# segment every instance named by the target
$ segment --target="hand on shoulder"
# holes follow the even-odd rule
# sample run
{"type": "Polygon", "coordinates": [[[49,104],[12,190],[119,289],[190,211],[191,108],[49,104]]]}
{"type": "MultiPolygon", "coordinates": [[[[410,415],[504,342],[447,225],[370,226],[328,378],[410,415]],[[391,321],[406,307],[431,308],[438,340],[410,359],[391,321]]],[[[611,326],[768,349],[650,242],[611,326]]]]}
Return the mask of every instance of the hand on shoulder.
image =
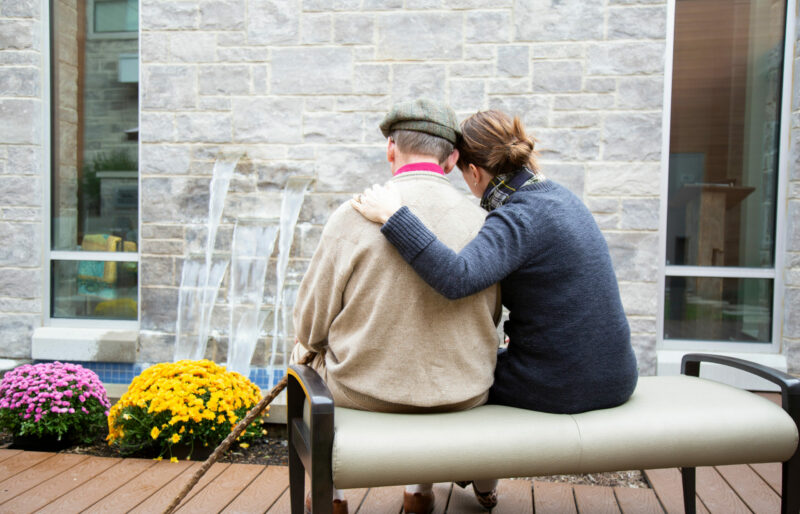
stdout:
{"type": "Polygon", "coordinates": [[[349,203],[353,208],[368,220],[383,224],[398,210],[402,207],[402,200],[400,195],[394,185],[390,183],[386,186],[376,185],[366,189],[363,193],[355,195],[349,203]]]}

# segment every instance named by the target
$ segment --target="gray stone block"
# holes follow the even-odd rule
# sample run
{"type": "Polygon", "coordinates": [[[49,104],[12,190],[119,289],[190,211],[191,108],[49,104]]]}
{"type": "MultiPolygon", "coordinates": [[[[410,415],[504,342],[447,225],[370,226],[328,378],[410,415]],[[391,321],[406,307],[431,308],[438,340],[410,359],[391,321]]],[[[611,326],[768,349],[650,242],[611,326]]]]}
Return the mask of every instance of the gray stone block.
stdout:
{"type": "Polygon", "coordinates": [[[149,201],[141,203],[140,218],[142,223],[206,223],[208,216],[209,180],[201,178],[169,177],[142,177],[140,181],[141,196],[149,201]]]}
{"type": "Polygon", "coordinates": [[[526,128],[528,132],[535,136],[540,127],[546,127],[548,123],[548,116],[550,109],[549,99],[545,96],[531,95],[493,95],[489,97],[488,106],[491,109],[497,109],[503,111],[512,116],[519,116],[526,128]]]}
{"type": "Polygon", "coordinates": [[[167,239],[184,239],[185,225],[169,224],[141,224],[141,238],[146,239],[160,238],[167,239]]]}
{"type": "Polygon", "coordinates": [[[528,45],[513,45],[509,46],[497,46],[497,65],[496,65],[498,76],[519,77],[528,76],[530,69],[529,63],[530,59],[528,45]]]}
{"type": "Polygon", "coordinates": [[[405,9],[436,9],[442,6],[442,0],[405,0],[405,9]]]}
{"type": "Polygon", "coordinates": [[[444,0],[444,7],[451,9],[467,10],[468,9],[493,9],[508,8],[513,5],[513,0],[444,0]]]}
{"type": "Polygon", "coordinates": [[[795,199],[788,202],[787,219],[787,237],[786,250],[792,252],[796,252],[800,251],[800,201],[795,199]]]}
{"type": "Polygon", "coordinates": [[[621,213],[620,228],[624,230],[648,230],[657,231],[659,228],[659,210],[660,202],[658,198],[644,198],[642,199],[623,199],[621,213]]]}
{"type": "Polygon", "coordinates": [[[584,191],[585,173],[584,166],[581,164],[550,163],[540,165],[541,170],[546,177],[560,184],[568,189],[579,198],[583,197],[584,191]]]}
{"type": "Polygon", "coordinates": [[[787,287],[784,292],[784,310],[783,337],[793,339],[800,339],[800,307],[800,288],[791,287],[787,287]]]}
{"type": "Polygon", "coordinates": [[[39,18],[41,10],[40,11],[41,2],[34,0],[6,0],[0,4],[0,16],[10,18],[39,18]]]}
{"type": "Polygon", "coordinates": [[[165,63],[169,62],[170,56],[170,40],[168,32],[142,32],[140,40],[140,61],[146,63],[165,63]]]}
{"type": "Polygon", "coordinates": [[[594,214],[595,221],[599,228],[603,231],[619,229],[619,213],[602,213],[600,214],[594,214]]]}
{"type": "Polygon", "coordinates": [[[249,0],[247,15],[247,35],[249,43],[253,45],[285,45],[299,43],[299,12],[293,8],[287,8],[286,3],[279,0],[249,0]]]}
{"type": "Polygon", "coordinates": [[[231,99],[227,96],[202,96],[198,98],[197,106],[199,111],[225,111],[226,115],[231,109],[231,99]]]}
{"type": "Polygon", "coordinates": [[[7,358],[21,358],[26,359],[31,357],[31,337],[35,328],[41,325],[41,321],[40,316],[15,313],[8,315],[0,315],[0,331],[4,335],[0,344],[0,355],[7,358]]]}
{"type": "Polygon", "coordinates": [[[332,213],[343,203],[350,200],[351,194],[327,193],[320,193],[307,196],[302,206],[299,216],[299,220],[314,225],[321,226],[325,224],[332,213]]]}
{"type": "Polygon", "coordinates": [[[659,161],[661,156],[661,133],[662,117],[660,112],[636,114],[631,113],[617,114],[610,114],[606,119],[603,130],[604,149],[603,159],[613,161],[659,161]]]}
{"type": "Polygon", "coordinates": [[[3,67],[3,72],[0,76],[0,96],[13,97],[38,97],[40,84],[40,73],[37,68],[29,67],[3,67]]]}
{"type": "Polygon", "coordinates": [[[184,240],[164,239],[142,239],[140,242],[140,253],[144,256],[161,256],[165,255],[178,256],[183,255],[184,251],[184,240]]]}
{"type": "Polygon", "coordinates": [[[619,198],[599,197],[588,196],[585,200],[585,203],[588,209],[593,213],[617,213],[620,209],[620,202],[619,198]]]}
{"type": "Polygon", "coordinates": [[[614,107],[615,100],[615,96],[611,94],[575,93],[575,94],[556,95],[553,100],[553,110],[581,111],[594,110],[608,110],[614,107]]]}
{"type": "Polygon", "coordinates": [[[625,75],[648,74],[663,74],[665,42],[603,42],[589,44],[587,51],[587,72],[591,75],[625,75]]]}
{"type": "Polygon", "coordinates": [[[183,142],[200,142],[223,143],[232,142],[232,122],[230,113],[201,113],[197,112],[189,114],[178,114],[176,117],[176,140],[183,142]]]}
{"type": "Polygon", "coordinates": [[[17,266],[24,267],[41,262],[42,232],[42,227],[40,223],[16,223],[0,222],[0,241],[4,241],[0,248],[0,266],[17,266]]]}
{"type": "MultiPolygon", "coordinates": [[[[390,10],[399,9],[403,8],[403,0],[363,0],[363,10],[367,11],[376,10],[390,10]]],[[[355,3],[356,3],[356,0],[351,0],[355,3]]]]}
{"type": "Polygon", "coordinates": [[[218,48],[216,54],[217,56],[215,60],[220,62],[235,63],[264,63],[268,58],[268,50],[262,47],[256,46],[246,46],[244,47],[232,47],[218,48]]]}
{"type": "Polygon", "coordinates": [[[632,7],[610,8],[608,12],[608,39],[664,39],[666,32],[666,21],[667,17],[666,8],[662,6],[656,7],[632,7]]]}
{"type": "Polygon", "coordinates": [[[171,142],[175,140],[174,114],[158,112],[142,111],[140,114],[139,141],[142,143],[152,143],[171,142]]]}
{"type": "Polygon", "coordinates": [[[201,3],[199,7],[200,11],[200,28],[205,29],[234,30],[242,29],[245,25],[246,5],[244,0],[214,0],[201,3]]]}
{"type": "Polygon", "coordinates": [[[0,99],[0,140],[5,144],[38,144],[41,139],[41,125],[40,120],[41,102],[37,99],[0,99]]]}
{"type": "Polygon", "coordinates": [[[200,16],[197,1],[186,1],[142,0],[140,8],[140,25],[150,30],[167,29],[171,30],[180,29],[193,29],[198,28],[200,16]]]}
{"type": "Polygon", "coordinates": [[[429,64],[394,64],[393,69],[393,77],[391,97],[396,102],[426,97],[436,101],[446,101],[445,92],[446,68],[444,64],[439,65],[429,64]]]}
{"type": "Polygon", "coordinates": [[[162,332],[174,332],[178,305],[178,288],[170,287],[140,287],[140,326],[141,330],[156,330],[162,332]]]}
{"type": "Polygon", "coordinates": [[[357,143],[362,141],[362,115],[352,113],[306,113],[303,118],[303,134],[305,143],[357,143]]]}
{"type": "Polygon", "coordinates": [[[369,112],[373,112],[386,113],[391,107],[391,98],[387,95],[347,95],[338,97],[337,96],[335,110],[346,113],[351,112],[358,112],[362,113],[369,112]]]}
{"type": "Polygon", "coordinates": [[[172,34],[170,37],[170,54],[171,60],[178,62],[186,62],[195,63],[216,61],[216,35],[210,32],[190,31],[172,34]]]}
{"type": "Polygon", "coordinates": [[[600,149],[600,131],[595,129],[540,129],[534,134],[539,141],[538,147],[542,160],[571,161],[591,161],[599,159],[600,149]]]}
{"type": "Polygon", "coordinates": [[[553,92],[560,93],[581,91],[583,84],[583,76],[584,72],[582,63],[577,61],[536,61],[533,65],[533,75],[532,79],[533,89],[536,92],[553,92]]]}
{"type": "Polygon", "coordinates": [[[40,204],[41,200],[41,179],[37,176],[32,175],[18,176],[12,176],[6,175],[0,177],[0,198],[2,198],[5,206],[34,206],[40,204]]]}
{"type": "Polygon", "coordinates": [[[145,65],[143,70],[144,80],[142,86],[142,104],[140,108],[144,111],[149,109],[158,110],[183,110],[195,107],[197,97],[196,70],[194,66],[162,65],[145,65]]]}
{"type": "MultiPolygon", "coordinates": [[[[0,268],[0,289],[3,293],[3,297],[21,299],[36,299],[41,298],[42,270],[37,267],[31,269],[9,268],[0,268]]],[[[39,263],[32,263],[38,265],[39,263]]]]}
{"type": "Polygon", "coordinates": [[[631,336],[631,343],[636,355],[638,370],[640,376],[651,376],[656,375],[657,356],[656,349],[656,337],[652,334],[637,334],[631,336]]]}
{"type": "Polygon", "coordinates": [[[631,334],[656,334],[656,319],[652,317],[631,316],[628,318],[631,334]]]}
{"type": "Polygon", "coordinates": [[[0,312],[7,313],[20,313],[41,314],[43,304],[41,298],[30,299],[4,298],[0,297],[0,312]]]}
{"type": "Polygon", "coordinates": [[[586,49],[586,42],[582,41],[574,42],[558,42],[554,43],[548,42],[537,42],[531,45],[531,56],[533,60],[581,60],[585,59],[586,49]]]}
{"type": "Polygon", "coordinates": [[[148,362],[152,363],[163,362],[171,362],[174,357],[175,342],[174,327],[167,333],[159,331],[140,330],[137,352],[137,362],[148,362]]]}
{"type": "Polygon", "coordinates": [[[614,232],[605,234],[615,271],[619,280],[644,281],[654,280],[658,273],[658,232],[614,232]]]}
{"type": "Polygon", "coordinates": [[[515,16],[515,39],[519,41],[550,41],[603,39],[604,4],[604,0],[592,0],[557,2],[549,0],[515,0],[514,10],[515,16]]]}
{"type": "Polygon", "coordinates": [[[36,175],[40,173],[42,165],[41,157],[42,149],[40,146],[8,146],[7,151],[6,172],[15,175],[36,175]]]}
{"type": "Polygon", "coordinates": [[[584,80],[584,89],[586,92],[603,93],[614,92],[617,88],[617,80],[613,78],[606,78],[586,77],[584,80]]]}
{"type": "Polygon", "coordinates": [[[657,282],[631,282],[621,281],[619,284],[623,308],[628,316],[655,316],[656,314],[659,291],[657,282]]]}
{"type": "Polygon", "coordinates": [[[663,103],[663,77],[625,77],[619,79],[617,106],[623,109],[657,109],[661,107],[663,103]]]}
{"type": "Polygon", "coordinates": [[[272,50],[271,70],[270,74],[271,92],[275,94],[330,94],[350,92],[352,87],[353,63],[352,53],[349,49],[340,47],[305,47],[289,49],[277,48],[272,50]],[[309,70],[314,70],[314,75],[318,80],[309,76],[309,70]]]}
{"type": "Polygon", "coordinates": [[[300,21],[301,39],[303,44],[313,44],[328,43],[332,41],[332,15],[327,13],[313,13],[309,14],[301,14],[300,21]]]}
{"type": "Polygon", "coordinates": [[[0,50],[8,50],[13,49],[20,50],[39,49],[40,41],[38,34],[38,24],[28,20],[12,19],[14,20],[0,20],[0,34],[2,34],[0,41],[0,50]]]}
{"type": "Polygon", "coordinates": [[[279,143],[302,143],[302,117],[303,107],[302,100],[291,98],[274,98],[256,97],[254,98],[237,98],[233,100],[233,118],[234,140],[238,142],[279,143]]]}
{"type": "Polygon", "coordinates": [[[513,34],[511,20],[511,13],[507,11],[467,11],[464,17],[464,37],[466,42],[471,43],[502,43],[511,41],[513,34]]]}
{"type": "Polygon", "coordinates": [[[353,92],[364,94],[387,94],[390,90],[391,84],[390,65],[384,64],[355,64],[354,69],[353,92]]]}
{"type": "Polygon", "coordinates": [[[452,108],[457,111],[461,110],[474,112],[480,110],[484,107],[486,96],[486,91],[485,82],[479,79],[475,80],[451,79],[449,82],[449,103],[452,108]]]}
{"type": "Polygon", "coordinates": [[[250,67],[252,78],[252,92],[256,95],[262,95],[267,93],[269,88],[269,78],[268,65],[253,65],[250,67]]]}
{"type": "Polygon", "coordinates": [[[660,195],[660,163],[587,163],[587,194],[601,196],[647,196],[651,197],[660,195]]]}
{"type": "Polygon", "coordinates": [[[385,144],[367,146],[331,146],[327,151],[326,158],[317,160],[314,167],[315,174],[317,178],[316,191],[323,192],[352,193],[360,192],[364,189],[376,183],[385,183],[391,176],[390,169],[386,159],[386,151],[385,144]]]}
{"type": "Polygon", "coordinates": [[[602,114],[599,112],[574,112],[554,111],[550,117],[550,127],[555,128],[599,128],[602,124],[602,114]]]}
{"type": "Polygon", "coordinates": [[[32,221],[41,222],[42,218],[42,211],[40,207],[2,207],[0,210],[0,219],[7,221],[31,222],[32,221]]]}
{"type": "Polygon", "coordinates": [[[198,68],[198,90],[201,95],[241,95],[250,93],[251,76],[250,73],[250,66],[241,64],[236,65],[232,64],[215,64],[213,65],[203,65],[198,68]]]}
{"type": "Polygon", "coordinates": [[[492,77],[494,74],[494,64],[491,62],[458,62],[448,65],[449,75],[452,78],[483,78],[492,77]]]}
{"type": "Polygon", "coordinates": [[[461,16],[454,13],[399,12],[378,16],[378,34],[377,57],[382,60],[443,60],[460,58],[462,50],[462,25],[461,16]]]}
{"type": "Polygon", "coordinates": [[[334,19],[334,42],[337,44],[370,44],[374,42],[375,24],[374,16],[370,15],[357,15],[356,14],[344,14],[336,15],[334,19]]]}
{"type": "Polygon", "coordinates": [[[531,92],[531,81],[529,77],[523,78],[505,78],[491,79],[487,81],[487,90],[490,95],[501,94],[514,94],[527,93],[531,92]]]}

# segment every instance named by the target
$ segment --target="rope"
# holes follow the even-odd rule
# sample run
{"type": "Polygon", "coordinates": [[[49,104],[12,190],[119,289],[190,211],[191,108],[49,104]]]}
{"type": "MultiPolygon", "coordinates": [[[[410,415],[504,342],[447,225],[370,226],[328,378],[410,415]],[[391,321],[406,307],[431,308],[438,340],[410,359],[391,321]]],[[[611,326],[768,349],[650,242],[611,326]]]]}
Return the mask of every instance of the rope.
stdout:
{"type": "MultiPolygon", "coordinates": [[[[164,514],[171,514],[201,478],[208,470],[242,433],[267,407],[287,385],[288,381],[288,376],[284,376],[268,393],[262,400],[251,409],[248,413],[234,428],[230,433],[204,462],[178,494],[164,511],[164,514]]],[[[309,364],[317,354],[313,352],[307,352],[300,360],[297,364],[304,365],[309,364]]]]}

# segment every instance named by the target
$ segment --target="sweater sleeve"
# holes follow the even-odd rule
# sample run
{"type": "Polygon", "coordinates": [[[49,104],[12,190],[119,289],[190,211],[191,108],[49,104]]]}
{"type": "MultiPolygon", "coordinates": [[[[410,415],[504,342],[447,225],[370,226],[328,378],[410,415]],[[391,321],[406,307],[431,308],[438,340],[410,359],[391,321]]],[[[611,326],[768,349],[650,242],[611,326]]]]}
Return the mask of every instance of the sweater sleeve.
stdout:
{"type": "Polygon", "coordinates": [[[525,224],[513,209],[503,206],[490,213],[476,237],[457,253],[441,242],[405,205],[386,221],[381,230],[388,241],[396,247],[401,255],[428,284],[449,299],[462,298],[478,292],[501,280],[520,267],[529,257],[529,242],[525,236],[525,224]]]}

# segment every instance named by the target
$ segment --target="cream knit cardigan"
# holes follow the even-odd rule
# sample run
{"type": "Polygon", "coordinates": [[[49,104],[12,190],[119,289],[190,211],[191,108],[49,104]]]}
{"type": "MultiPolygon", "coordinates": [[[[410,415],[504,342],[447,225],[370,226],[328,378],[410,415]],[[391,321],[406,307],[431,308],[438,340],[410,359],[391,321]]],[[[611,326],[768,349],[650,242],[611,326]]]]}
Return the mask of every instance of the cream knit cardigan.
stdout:
{"type": "MultiPolygon", "coordinates": [[[[323,374],[337,404],[360,409],[399,412],[415,412],[431,410],[459,410],[483,403],[492,384],[498,344],[496,325],[500,314],[499,288],[495,286],[460,300],[447,300],[424,282],[381,234],[379,225],[366,220],[345,203],[334,212],[324,228],[320,241],[299,289],[294,312],[294,325],[297,338],[305,348],[324,354],[323,374]]],[[[486,213],[450,184],[446,177],[428,171],[412,171],[392,178],[406,205],[448,246],[459,250],[474,237],[482,225],[486,213]]]]}

